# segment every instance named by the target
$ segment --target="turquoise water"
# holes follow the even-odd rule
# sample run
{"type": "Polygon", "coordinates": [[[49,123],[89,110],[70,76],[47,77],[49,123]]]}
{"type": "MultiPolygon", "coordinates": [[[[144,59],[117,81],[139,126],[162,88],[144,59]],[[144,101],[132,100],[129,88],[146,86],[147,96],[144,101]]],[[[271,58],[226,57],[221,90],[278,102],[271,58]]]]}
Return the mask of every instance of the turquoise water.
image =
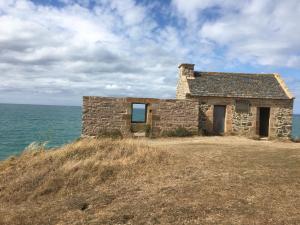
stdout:
{"type": "MultiPolygon", "coordinates": [[[[81,107],[71,106],[52,106],[30,105],[0,104],[0,160],[19,153],[32,142],[37,141],[41,142],[48,141],[48,146],[51,147],[58,146],[72,141],[79,137],[81,132],[81,107]]],[[[300,137],[300,115],[295,115],[293,123],[293,136],[300,137]]],[[[134,120],[144,120],[144,110],[140,109],[136,109],[134,112],[134,120]]]]}
{"type": "Polygon", "coordinates": [[[300,138],[300,115],[294,115],[293,120],[293,137],[295,137],[300,138]]]}
{"type": "Polygon", "coordinates": [[[144,122],[145,120],[145,109],[137,108],[133,108],[132,117],[132,121],[139,122],[144,122]]]}
{"type": "Polygon", "coordinates": [[[65,106],[52,106],[30,105],[0,104],[0,160],[12,155],[20,153],[26,146],[35,141],[41,142],[48,141],[47,146],[52,147],[61,145],[72,141],[79,137],[81,132],[81,107],[65,106]]]}

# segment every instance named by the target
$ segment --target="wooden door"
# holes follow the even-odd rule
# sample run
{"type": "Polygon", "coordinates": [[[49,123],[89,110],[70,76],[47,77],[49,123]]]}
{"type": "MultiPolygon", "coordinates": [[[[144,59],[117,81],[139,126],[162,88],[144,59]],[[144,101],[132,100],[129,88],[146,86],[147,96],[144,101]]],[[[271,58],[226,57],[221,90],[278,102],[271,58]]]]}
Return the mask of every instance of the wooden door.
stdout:
{"type": "Polygon", "coordinates": [[[222,105],[216,105],[214,106],[213,117],[213,130],[215,134],[219,135],[224,133],[225,125],[225,120],[226,106],[222,105]]]}
{"type": "Polygon", "coordinates": [[[270,112],[270,108],[265,107],[261,107],[260,109],[259,107],[259,135],[262,137],[268,137],[269,133],[269,124],[270,112]]]}

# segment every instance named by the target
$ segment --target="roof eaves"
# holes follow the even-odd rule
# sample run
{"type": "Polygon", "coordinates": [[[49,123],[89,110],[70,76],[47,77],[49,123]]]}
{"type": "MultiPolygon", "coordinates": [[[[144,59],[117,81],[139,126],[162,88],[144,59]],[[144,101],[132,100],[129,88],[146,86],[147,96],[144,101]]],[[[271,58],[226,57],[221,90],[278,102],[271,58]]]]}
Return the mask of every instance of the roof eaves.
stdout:
{"type": "Polygon", "coordinates": [[[288,98],[292,99],[296,99],[295,98],[291,92],[289,90],[283,79],[281,78],[280,74],[276,73],[273,74],[279,84],[284,91],[285,93],[288,97],[288,98]]]}

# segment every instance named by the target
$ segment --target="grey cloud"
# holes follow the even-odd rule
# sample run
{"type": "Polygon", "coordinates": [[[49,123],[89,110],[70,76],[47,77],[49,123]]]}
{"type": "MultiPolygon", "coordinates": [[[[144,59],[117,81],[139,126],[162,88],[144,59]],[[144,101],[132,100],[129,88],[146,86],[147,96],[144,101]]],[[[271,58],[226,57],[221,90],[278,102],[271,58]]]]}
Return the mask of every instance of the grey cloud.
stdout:
{"type": "MultiPolygon", "coordinates": [[[[150,4],[149,8],[141,3],[137,3],[133,0],[116,1],[98,0],[93,2],[64,0],[61,8],[49,5],[39,5],[27,0],[18,0],[11,4],[0,3],[1,10],[5,13],[0,15],[0,80],[0,101],[5,101],[21,102],[36,103],[53,104],[81,104],[81,95],[128,96],[155,97],[175,97],[175,87],[177,79],[177,65],[182,62],[194,62],[199,70],[213,70],[217,68],[231,68],[236,65],[236,61],[248,64],[252,62],[269,65],[287,62],[291,66],[299,66],[299,57],[293,53],[300,48],[297,37],[288,37],[287,31],[293,30],[298,33],[296,28],[289,24],[290,20],[296,21],[297,15],[290,16],[276,8],[276,14],[284,18],[283,23],[276,20],[270,30],[263,31],[267,23],[256,27],[248,17],[244,20],[238,16],[244,13],[243,3],[238,5],[239,11],[234,12],[229,8],[233,1],[229,1],[221,8],[230,12],[223,14],[215,20],[204,21],[200,20],[185,22],[179,17],[189,15],[190,10],[200,15],[208,7],[212,7],[210,1],[176,1],[184,5],[184,12],[179,10],[167,12],[167,17],[178,20],[178,25],[166,24],[160,27],[150,10],[155,6],[150,4]],[[249,37],[242,32],[244,24],[249,25],[249,37]],[[273,42],[269,43],[267,33],[276,34],[273,42]],[[219,46],[229,50],[223,55],[219,54],[219,46]],[[236,22],[235,30],[229,27],[236,22]],[[288,43],[282,44],[282,40],[288,40],[288,43]]],[[[164,11],[174,9],[165,5],[164,11]]],[[[217,0],[217,4],[222,5],[222,1],[217,0]]]]}
{"type": "MultiPolygon", "coordinates": [[[[113,6],[118,8],[117,13],[110,10],[96,14],[81,7],[66,1],[66,7],[62,9],[40,5],[33,6],[29,1],[25,1],[21,4],[28,4],[26,9],[31,16],[24,22],[24,12],[17,5],[5,7],[7,16],[0,19],[10,26],[11,33],[0,32],[1,57],[0,57],[1,79],[5,79],[4,83],[0,84],[0,91],[3,96],[16,102],[17,95],[29,102],[34,101],[39,102],[44,98],[48,98],[47,102],[54,101],[61,102],[61,98],[80,105],[81,95],[120,95],[157,97],[164,96],[171,96],[174,89],[170,80],[176,80],[177,69],[173,64],[178,56],[173,55],[172,50],[178,48],[177,43],[169,43],[168,49],[155,41],[150,40],[153,25],[147,28],[149,24],[156,24],[144,18],[139,13],[148,11],[136,5],[134,1],[128,0],[134,9],[121,16],[123,4],[113,6]],[[79,23],[86,27],[74,27],[70,22],[73,18],[79,23]],[[108,19],[118,25],[114,28],[110,22],[102,22],[108,19]],[[128,25],[132,26],[129,30],[124,29],[128,25]],[[137,13],[134,17],[127,13],[137,13]],[[145,23],[142,27],[139,23],[145,23]],[[157,67],[158,63],[163,66],[157,67]],[[118,29],[124,25],[122,30],[118,29]],[[55,100],[54,96],[59,97],[55,100]],[[63,21],[57,24],[59,20],[63,21]]],[[[100,4],[111,4],[104,1],[100,4]]]]}

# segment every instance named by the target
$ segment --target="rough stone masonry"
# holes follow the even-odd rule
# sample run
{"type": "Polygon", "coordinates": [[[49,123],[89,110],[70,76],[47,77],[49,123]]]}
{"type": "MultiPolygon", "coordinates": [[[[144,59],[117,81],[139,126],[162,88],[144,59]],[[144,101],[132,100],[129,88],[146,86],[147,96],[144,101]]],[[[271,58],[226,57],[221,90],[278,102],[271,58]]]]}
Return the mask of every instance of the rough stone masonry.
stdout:
{"type": "Polygon", "coordinates": [[[259,74],[237,73],[204,72],[194,71],[194,64],[181,64],[179,67],[179,75],[176,93],[176,99],[134,98],[128,97],[120,98],[87,96],[83,97],[82,135],[95,136],[104,131],[108,131],[117,130],[125,136],[131,136],[135,131],[137,127],[147,127],[152,136],[160,136],[166,132],[178,129],[183,128],[193,134],[224,135],[259,136],[273,138],[286,138],[290,137],[292,130],[292,120],[293,104],[294,98],[287,88],[284,82],[278,74],[259,74]],[[137,104],[145,104],[145,121],[138,124],[132,120],[133,109],[132,105],[137,104]]]}
{"type": "Polygon", "coordinates": [[[88,136],[96,136],[104,131],[109,132],[116,130],[120,131],[123,136],[132,136],[132,127],[135,123],[132,123],[132,104],[138,103],[147,105],[147,117],[145,122],[138,125],[148,125],[151,129],[151,136],[159,136],[165,132],[176,129],[179,127],[183,127],[193,134],[198,134],[199,114],[199,105],[198,101],[192,100],[161,99],[147,98],[119,98],[99,97],[87,96],[83,98],[83,115],[82,134],[88,136]]]}

